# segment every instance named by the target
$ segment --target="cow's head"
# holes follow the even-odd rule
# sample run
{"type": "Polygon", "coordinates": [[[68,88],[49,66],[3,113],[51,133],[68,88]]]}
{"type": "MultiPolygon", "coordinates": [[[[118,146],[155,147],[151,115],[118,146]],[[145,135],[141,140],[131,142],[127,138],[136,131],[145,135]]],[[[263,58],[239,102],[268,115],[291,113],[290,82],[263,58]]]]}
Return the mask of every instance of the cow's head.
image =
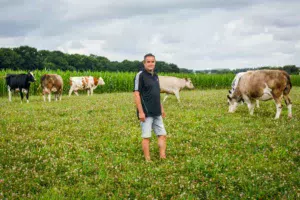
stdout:
{"type": "Polygon", "coordinates": [[[231,95],[227,95],[228,102],[229,106],[229,108],[228,112],[230,113],[234,113],[236,111],[238,104],[238,103],[235,98],[231,97],[231,95]]]}
{"type": "Polygon", "coordinates": [[[100,77],[99,77],[97,86],[98,85],[105,85],[105,84],[104,80],[100,77]]]}
{"type": "Polygon", "coordinates": [[[243,101],[243,98],[240,96],[236,96],[230,89],[229,91],[229,95],[227,95],[228,102],[229,106],[229,111],[227,112],[233,113],[235,112],[239,103],[243,101]]]}
{"type": "Polygon", "coordinates": [[[27,76],[28,78],[26,79],[30,82],[35,82],[35,78],[33,74],[33,72],[28,72],[27,76]]]}
{"type": "Polygon", "coordinates": [[[186,80],[185,85],[188,89],[194,89],[194,86],[190,78],[185,78],[185,82],[186,80]]]}

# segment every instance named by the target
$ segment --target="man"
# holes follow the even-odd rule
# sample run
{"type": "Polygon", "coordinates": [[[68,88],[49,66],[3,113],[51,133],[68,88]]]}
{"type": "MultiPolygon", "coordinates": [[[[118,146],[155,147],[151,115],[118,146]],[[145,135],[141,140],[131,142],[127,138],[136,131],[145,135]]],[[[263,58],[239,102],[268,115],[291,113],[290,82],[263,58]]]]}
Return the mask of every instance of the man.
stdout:
{"type": "Polygon", "coordinates": [[[152,129],[153,129],[158,138],[158,143],[160,154],[161,159],[166,159],[166,131],[164,127],[163,120],[165,116],[164,110],[160,101],[160,91],[159,80],[157,75],[154,71],[156,62],[154,54],[146,54],[143,61],[144,69],[137,74],[134,81],[134,95],[135,101],[137,108],[137,114],[139,119],[141,123],[142,133],[142,147],[144,155],[146,161],[150,161],[150,152],[149,150],[151,134],[152,129]]]}

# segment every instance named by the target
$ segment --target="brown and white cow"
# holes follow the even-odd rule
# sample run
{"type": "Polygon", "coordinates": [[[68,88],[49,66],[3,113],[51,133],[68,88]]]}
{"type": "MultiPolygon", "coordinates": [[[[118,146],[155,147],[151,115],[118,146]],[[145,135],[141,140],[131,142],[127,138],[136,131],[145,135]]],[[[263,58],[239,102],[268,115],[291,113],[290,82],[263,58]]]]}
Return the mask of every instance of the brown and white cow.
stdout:
{"type": "Polygon", "coordinates": [[[87,90],[88,97],[90,94],[93,95],[93,90],[99,85],[105,85],[105,84],[104,80],[100,77],[98,78],[90,76],[85,76],[81,77],[70,77],[70,86],[69,95],[70,97],[73,91],[78,97],[78,90],[87,90]]]}
{"type": "MultiPolygon", "coordinates": [[[[238,85],[238,83],[240,79],[246,72],[241,72],[237,74],[236,75],[234,79],[233,79],[232,83],[231,87],[232,86],[231,90],[229,90],[229,93],[232,94],[234,90],[235,90],[238,85]]],[[[259,105],[259,100],[256,100],[256,106],[257,108],[261,107],[259,105]]],[[[239,103],[244,104],[244,100],[243,100],[239,103]]]]}
{"type": "Polygon", "coordinates": [[[180,98],[179,93],[182,89],[186,87],[190,89],[193,89],[194,87],[191,80],[188,78],[180,78],[168,76],[159,76],[160,90],[161,93],[166,93],[166,95],[164,98],[163,103],[167,98],[169,93],[170,94],[174,94],[179,102],[180,102],[180,98]]]}
{"type": "Polygon", "coordinates": [[[41,85],[43,92],[43,98],[45,102],[46,100],[46,94],[48,94],[48,101],[51,102],[51,92],[54,92],[56,102],[59,98],[60,101],[62,99],[63,85],[63,80],[61,76],[56,74],[46,74],[41,77],[41,85]]]}
{"type": "Polygon", "coordinates": [[[283,97],[288,108],[288,117],[292,118],[292,103],[289,97],[289,94],[292,87],[290,77],[285,71],[275,70],[258,70],[256,71],[249,71],[243,74],[239,79],[236,88],[227,96],[229,104],[229,112],[235,112],[236,109],[239,102],[244,101],[247,103],[249,109],[250,115],[253,115],[255,104],[255,100],[260,100],[265,101],[273,99],[275,100],[277,110],[276,114],[275,119],[278,119],[281,113],[282,107],[281,101],[283,97]]]}

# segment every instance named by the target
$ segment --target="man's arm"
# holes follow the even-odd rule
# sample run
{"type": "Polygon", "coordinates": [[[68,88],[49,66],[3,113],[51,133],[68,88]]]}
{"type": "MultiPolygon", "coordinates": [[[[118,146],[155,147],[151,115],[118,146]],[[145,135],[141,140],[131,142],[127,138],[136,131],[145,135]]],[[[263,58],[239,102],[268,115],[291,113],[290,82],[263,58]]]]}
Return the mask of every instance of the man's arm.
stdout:
{"type": "Polygon", "coordinates": [[[162,116],[164,119],[166,115],[162,104],[161,103],[161,108],[162,116]]]}
{"type": "Polygon", "coordinates": [[[145,120],[145,114],[143,110],[141,102],[140,93],[139,91],[134,91],[134,97],[137,109],[138,109],[139,117],[140,121],[144,122],[145,120]]]}

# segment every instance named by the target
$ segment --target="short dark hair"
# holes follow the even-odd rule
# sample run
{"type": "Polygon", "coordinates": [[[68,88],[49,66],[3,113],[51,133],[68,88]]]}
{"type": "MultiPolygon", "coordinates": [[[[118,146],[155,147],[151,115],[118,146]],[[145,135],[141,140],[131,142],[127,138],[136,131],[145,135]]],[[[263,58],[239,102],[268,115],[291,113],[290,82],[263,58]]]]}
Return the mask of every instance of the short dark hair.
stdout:
{"type": "Polygon", "coordinates": [[[147,57],[154,57],[155,59],[155,56],[151,53],[149,53],[144,56],[144,61],[145,61],[147,57]]]}

